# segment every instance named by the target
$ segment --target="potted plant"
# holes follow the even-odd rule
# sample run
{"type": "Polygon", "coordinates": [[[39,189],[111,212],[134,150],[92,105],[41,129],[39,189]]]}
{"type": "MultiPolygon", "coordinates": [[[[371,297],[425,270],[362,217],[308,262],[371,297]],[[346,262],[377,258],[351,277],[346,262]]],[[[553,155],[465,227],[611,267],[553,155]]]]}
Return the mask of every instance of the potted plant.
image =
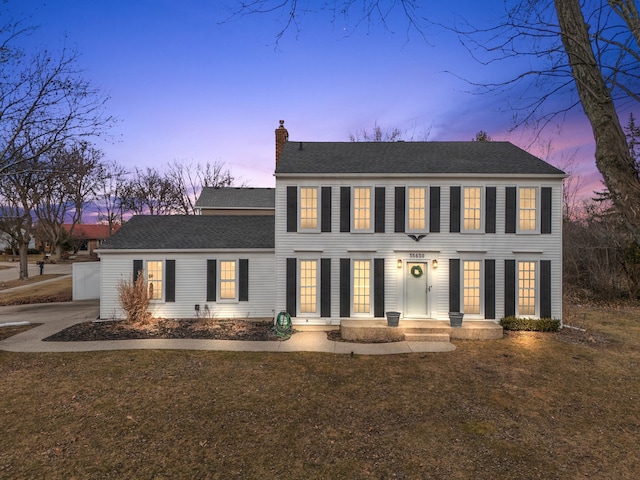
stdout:
{"type": "Polygon", "coordinates": [[[450,326],[453,327],[461,327],[463,319],[464,313],[460,312],[449,312],[450,326]]]}

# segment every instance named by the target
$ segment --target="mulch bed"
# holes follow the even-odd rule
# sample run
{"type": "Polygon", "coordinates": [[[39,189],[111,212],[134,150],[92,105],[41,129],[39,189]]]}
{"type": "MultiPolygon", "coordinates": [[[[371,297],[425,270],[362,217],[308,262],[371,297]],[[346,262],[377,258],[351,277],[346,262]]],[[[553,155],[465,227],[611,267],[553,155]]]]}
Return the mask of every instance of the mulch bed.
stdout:
{"type": "Polygon", "coordinates": [[[201,339],[224,340],[265,341],[277,341],[282,339],[274,333],[272,321],[223,320],[199,319],[159,319],[146,326],[134,326],[122,321],[90,322],[85,322],[74,325],[43,340],[46,341],[94,341],[140,339],[201,339]]]}

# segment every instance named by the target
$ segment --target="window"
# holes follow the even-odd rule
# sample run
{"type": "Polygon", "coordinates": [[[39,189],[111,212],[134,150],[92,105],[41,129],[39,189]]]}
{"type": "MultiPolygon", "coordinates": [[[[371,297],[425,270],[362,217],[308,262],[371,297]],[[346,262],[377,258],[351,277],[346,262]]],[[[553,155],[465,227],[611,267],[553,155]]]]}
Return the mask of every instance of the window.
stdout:
{"type": "Polygon", "coordinates": [[[353,260],[353,313],[370,313],[371,309],[371,260],[353,260]]]}
{"type": "Polygon", "coordinates": [[[163,283],[163,261],[147,261],[147,281],[148,291],[150,299],[155,300],[162,299],[163,283]]]}
{"type": "Polygon", "coordinates": [[[408,223],[408,229],[412,231],[424,231],[426,227],[426,189],[422,187],[410,187],[408,193],[408,223]]]}
{"type": "Polygon", "coordinates": [[[482,201],[481,197],[482,191],[481,187],[464,187],[463,192],[463,229],[466,231],[480,231],[482,227],[481,221],[482,201]]]}
{"type": "Polygon", "coordinates": [[[300,187],[300,229],[318,229],[318,188],[314,187],[300,187]]]}
{"type": "Polygon", "coordinates": [[[480,307],[481,289],[480,285],[481,271],[481,261],[463,261],[463,312],[466,314],[480,314],[480,307]]]}
{"type": "Polygon", "coordinates": [[[536,294],[536,262],[532,261],[518,261],[518,315],[531,316],[535,316],[536,294]]]}
{"type": "Polygon", "coordinates": [[[318,260],[301,260],[299,273],[300,283],[299,297],[300,313],[315,314],[318,310],[318,260]]]}
{"type": "Polygon", "coordinates": [[[371,213],[372,209],[371,204],[372,203],[371,188],[367,187],[357,187],[353,189],[353,226],[354,230],[371,230],[371,213]]]}
{"type": "Polygon", "coordinates": [[[519,231],[526,232],[536,231],[537,227],[537,218],[536,214],[537,204],[537,189],[534,187],[519,188],[519,201],[518,205],[519,217],[519,231]]]}
{"type": "Polygon", "coordinates": [[[220,261],[220,300],[231,300],[236,299],[237,295],[236,293],[237,289],[237,278],[236,261],[220,261]]]}

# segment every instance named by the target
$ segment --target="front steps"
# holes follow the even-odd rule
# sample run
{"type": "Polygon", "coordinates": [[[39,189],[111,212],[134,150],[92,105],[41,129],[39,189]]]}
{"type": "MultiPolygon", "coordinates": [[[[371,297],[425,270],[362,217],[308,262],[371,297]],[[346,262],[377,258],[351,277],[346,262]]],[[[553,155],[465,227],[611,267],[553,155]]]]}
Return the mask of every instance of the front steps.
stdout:
{"type": "Polygon", "coordinates": [[[485,340],[499,339],[503,337],[503,328],[498,324],[492,321],[472,321],[464,320],[461,327],[451,327],[448,321],[430,320],[409,320],[401,319],[398,327],[388,327],[386,319],[363,320],[343,319],[340,324],[341,337],[348,341],[376,342],[391,341],[429,342],[447,342],[452,339],[485,340]]]}

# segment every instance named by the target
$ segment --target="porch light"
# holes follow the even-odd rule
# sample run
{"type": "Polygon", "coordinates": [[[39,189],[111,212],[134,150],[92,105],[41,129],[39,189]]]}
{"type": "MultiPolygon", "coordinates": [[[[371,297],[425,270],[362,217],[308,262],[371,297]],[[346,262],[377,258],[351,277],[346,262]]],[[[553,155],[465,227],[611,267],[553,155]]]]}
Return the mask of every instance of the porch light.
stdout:
{"type": "Polygon", "coordinates": [[[435,258],[432,262],[432,267],[433,269],[437,269],[438,267],[438,262],[435,258]]]}
{"type": "Polygon", "coordinates": [[[398,259],[397,262],[397,268],[400,269],[402,268],[403,264],[403,263],[402,259],[398,259]]]}

